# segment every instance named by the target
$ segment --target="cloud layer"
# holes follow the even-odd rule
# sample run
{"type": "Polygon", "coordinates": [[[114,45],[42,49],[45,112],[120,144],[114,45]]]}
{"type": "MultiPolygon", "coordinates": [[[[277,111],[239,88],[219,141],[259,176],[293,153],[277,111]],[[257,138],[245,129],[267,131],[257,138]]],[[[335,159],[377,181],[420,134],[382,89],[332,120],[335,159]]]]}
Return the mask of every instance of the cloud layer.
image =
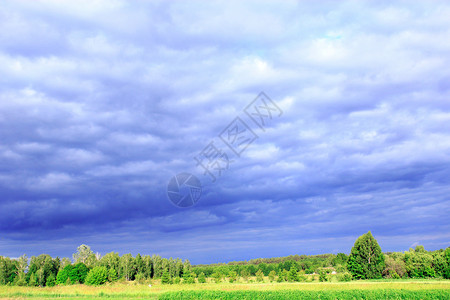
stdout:
{"type": "Polygon", "coordinates": [[[0,240],[0,254],[16,257],[25,253],[69,256],[80,243],[89,243],[94,250],[104,253],[111,251],[151,253],[188,258],[195,263],[203,263],[287,255],[349,251],[356,237],[371,229],[385,251],[402,251],[417,242],[432,250],[449,246],[450,122],[450,5],[444,1],[425,2],[277,1],[150,1],[131,4],[125,1],[4,1],[0,13],[0,240]],[[203,183],[203,194],[196,206],[183,210],[172,205],[165,194],[170,177],[181,172],[194,173],[203,183]],[[238,157],[219,139],[220,134],[238,115],[259,137],[238,157]],[[246,106],[263,90],[284,112],[261,130],[243,113],[246,106]],[[212,140],[233,162],[213,183],[194,159],[212,140]]]}

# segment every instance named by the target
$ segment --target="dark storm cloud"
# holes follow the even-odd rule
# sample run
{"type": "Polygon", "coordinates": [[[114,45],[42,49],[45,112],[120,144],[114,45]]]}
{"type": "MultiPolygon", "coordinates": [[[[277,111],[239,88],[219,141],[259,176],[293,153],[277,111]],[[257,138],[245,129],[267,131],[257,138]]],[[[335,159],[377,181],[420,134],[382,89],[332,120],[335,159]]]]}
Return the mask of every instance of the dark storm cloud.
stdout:
{"type": "Polygon", "coordinates": [[[378,237],[384,250],[403,250],[417,242],[433,249],[448,246],[448,175],[450,171],[450,141],[449,60],[448,3],[409,2],[407,6],[399,2],[268,2],[144,2],[131,4],[120,1],[77,2],[39,1],[4,1],[0,15],[0,139],[0,253],[16,257],[23,253],[40,254],[45,248],[52,255],[69,255],[78,244],[87,243],[100,252],[119,250],[187,257],[196,263],[300,253],[346,252],[358,235],[370,229],[378,237]],[[203,196],[194,208],[179,210],[165,197],[167,182],[173,175],[183,171],[194,173],[204,184],[203,196]],[[235,161],[214,184],[195,165],[194,157],[213,139],[235,161]],[[217,135],[238,115],[254,129],[259,138],[238,158],[221,142],[217,135]],[[283,115],[273,120],[263,133],[242,111],[263,90],[283,109],[283,115]],[[50,240],[54,247],[42,246],[50,240]]]}

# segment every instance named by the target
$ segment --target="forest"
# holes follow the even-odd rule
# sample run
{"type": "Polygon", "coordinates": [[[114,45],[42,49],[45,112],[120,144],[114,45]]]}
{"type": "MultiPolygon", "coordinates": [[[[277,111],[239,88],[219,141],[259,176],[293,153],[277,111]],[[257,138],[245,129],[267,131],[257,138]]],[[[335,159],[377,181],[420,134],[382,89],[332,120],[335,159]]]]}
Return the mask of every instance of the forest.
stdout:
{"type": "Polygon", "coordinates": [[[344,281],[388,278],[392,279],[409,278],[437,278],[450,279],[450,248],[428,251],[421,245],[404,252],[382,252],[378,243],[370,231],[357,239],[349,254],[294,255],[283,257],[253,259],[248,261],[241,261],[204,265],[191,265],[188,259],[172,258],[164,258],[158,255],[138,255],[125,254],[120,256],[116,251],[102,255],[95,253],[86,245],[79,246],[72,259],[55,257],[45,254],[29,258],[25,255],[14,259],[0,255],[0,284],[20,286],[47,286],[81,284],[94,285],[101,285],[108,282],[123,281],[132,281],[143,283],[159,280],[163,284],[188,284],[212,282],[243,282],[263,281],[265,277],[271,282],[308,282],[316,280],[323,282],[333,280],[344,281]]]}

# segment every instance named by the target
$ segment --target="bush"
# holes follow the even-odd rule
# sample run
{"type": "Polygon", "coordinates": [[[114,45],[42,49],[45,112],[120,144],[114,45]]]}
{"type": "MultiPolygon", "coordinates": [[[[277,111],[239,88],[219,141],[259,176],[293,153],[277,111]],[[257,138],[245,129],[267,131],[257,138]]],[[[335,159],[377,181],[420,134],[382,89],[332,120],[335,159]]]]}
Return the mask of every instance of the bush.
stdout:
{"type": "Polygon", "coordinates": [[[345,273],[338,274],[338,281],[341,281],[346,282],[351,281],[352,277],[351,273],[347,272],[343,272],[345,273]]]}
{"type": "Polygon", "coordinates": [[[276,272],[273,270],[269,273],[268,277],[271,283],[272,282],[273,282],[276,276],[276,272]]]}
{"type": "Polygon", "coordinates": [[[256,273],[256,278],[257,282],[263,282],[264,280],[263,276],[264,276],[263,272],[260,270],[259,269],[256,273]]]}
{"type": "Polygon", "coordinates": [[[99,285],[103,284],[108,281],[108,271],[106,267],[102,267],[98,266],[92,269],[87,275],[85,279],[85,283],[89,285],[99,285]]]}
{"type": "Polygon", "coordinates": [[[198,278],[198,282],[201,283],[206,283],[206,278],[204,273],[203,272],[199,274],[198,278]]]}
{"type": "Polygon", "coordinates": [[[143,284],[146,278],[144,274],[143,273],[139,273],[135,275],[135,281],[142,284],[142,282],[143,284]]]}
{"type": "Polygon", "coordinates": [[[319,280],[320,282],[324,282],[328,281],[327,273],[323,270],[320,270],[319,273],[319,280]]]}
{"type": "Polygon", "coordinates": [[[215,283],[220,283],[222,279],[222,275],[218,272],[216,272],[212,274],[212,276],[214,279],[215,283]]]}
{"type": "Polygon", "coordinates": [[[192,274],[193,273],[187,272],[186,271],[183,275],[183,283],[188,284],[193,284],[195,283],[195,279],[192,274]]]}
{"type": "Polygon", "coordinates": [[[232,283],[236,281],[237,279],[237,273],[234,271],[230,271],[229,274],[229,282],[232,283]]]}

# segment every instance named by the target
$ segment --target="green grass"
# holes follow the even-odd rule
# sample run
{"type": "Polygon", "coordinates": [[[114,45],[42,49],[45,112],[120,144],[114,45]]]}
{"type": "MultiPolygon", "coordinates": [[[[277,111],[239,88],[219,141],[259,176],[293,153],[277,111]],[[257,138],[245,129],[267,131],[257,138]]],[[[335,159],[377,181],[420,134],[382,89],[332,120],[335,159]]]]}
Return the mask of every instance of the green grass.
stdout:
{"type": "Polygon", "coordinates": [[[130,282],[123,282],[97,287],[81,285],[47,287],[43,288],[31,287],[0,286],[0,299],[141,299],[280,299],[450,299],[450,281],[436,280],[394,280],[389,281],[367,281],[311,283],[223,283],[217,284],[213,283],[184,285],[161,285],[156,282],[151,287],[130,282]]]}

